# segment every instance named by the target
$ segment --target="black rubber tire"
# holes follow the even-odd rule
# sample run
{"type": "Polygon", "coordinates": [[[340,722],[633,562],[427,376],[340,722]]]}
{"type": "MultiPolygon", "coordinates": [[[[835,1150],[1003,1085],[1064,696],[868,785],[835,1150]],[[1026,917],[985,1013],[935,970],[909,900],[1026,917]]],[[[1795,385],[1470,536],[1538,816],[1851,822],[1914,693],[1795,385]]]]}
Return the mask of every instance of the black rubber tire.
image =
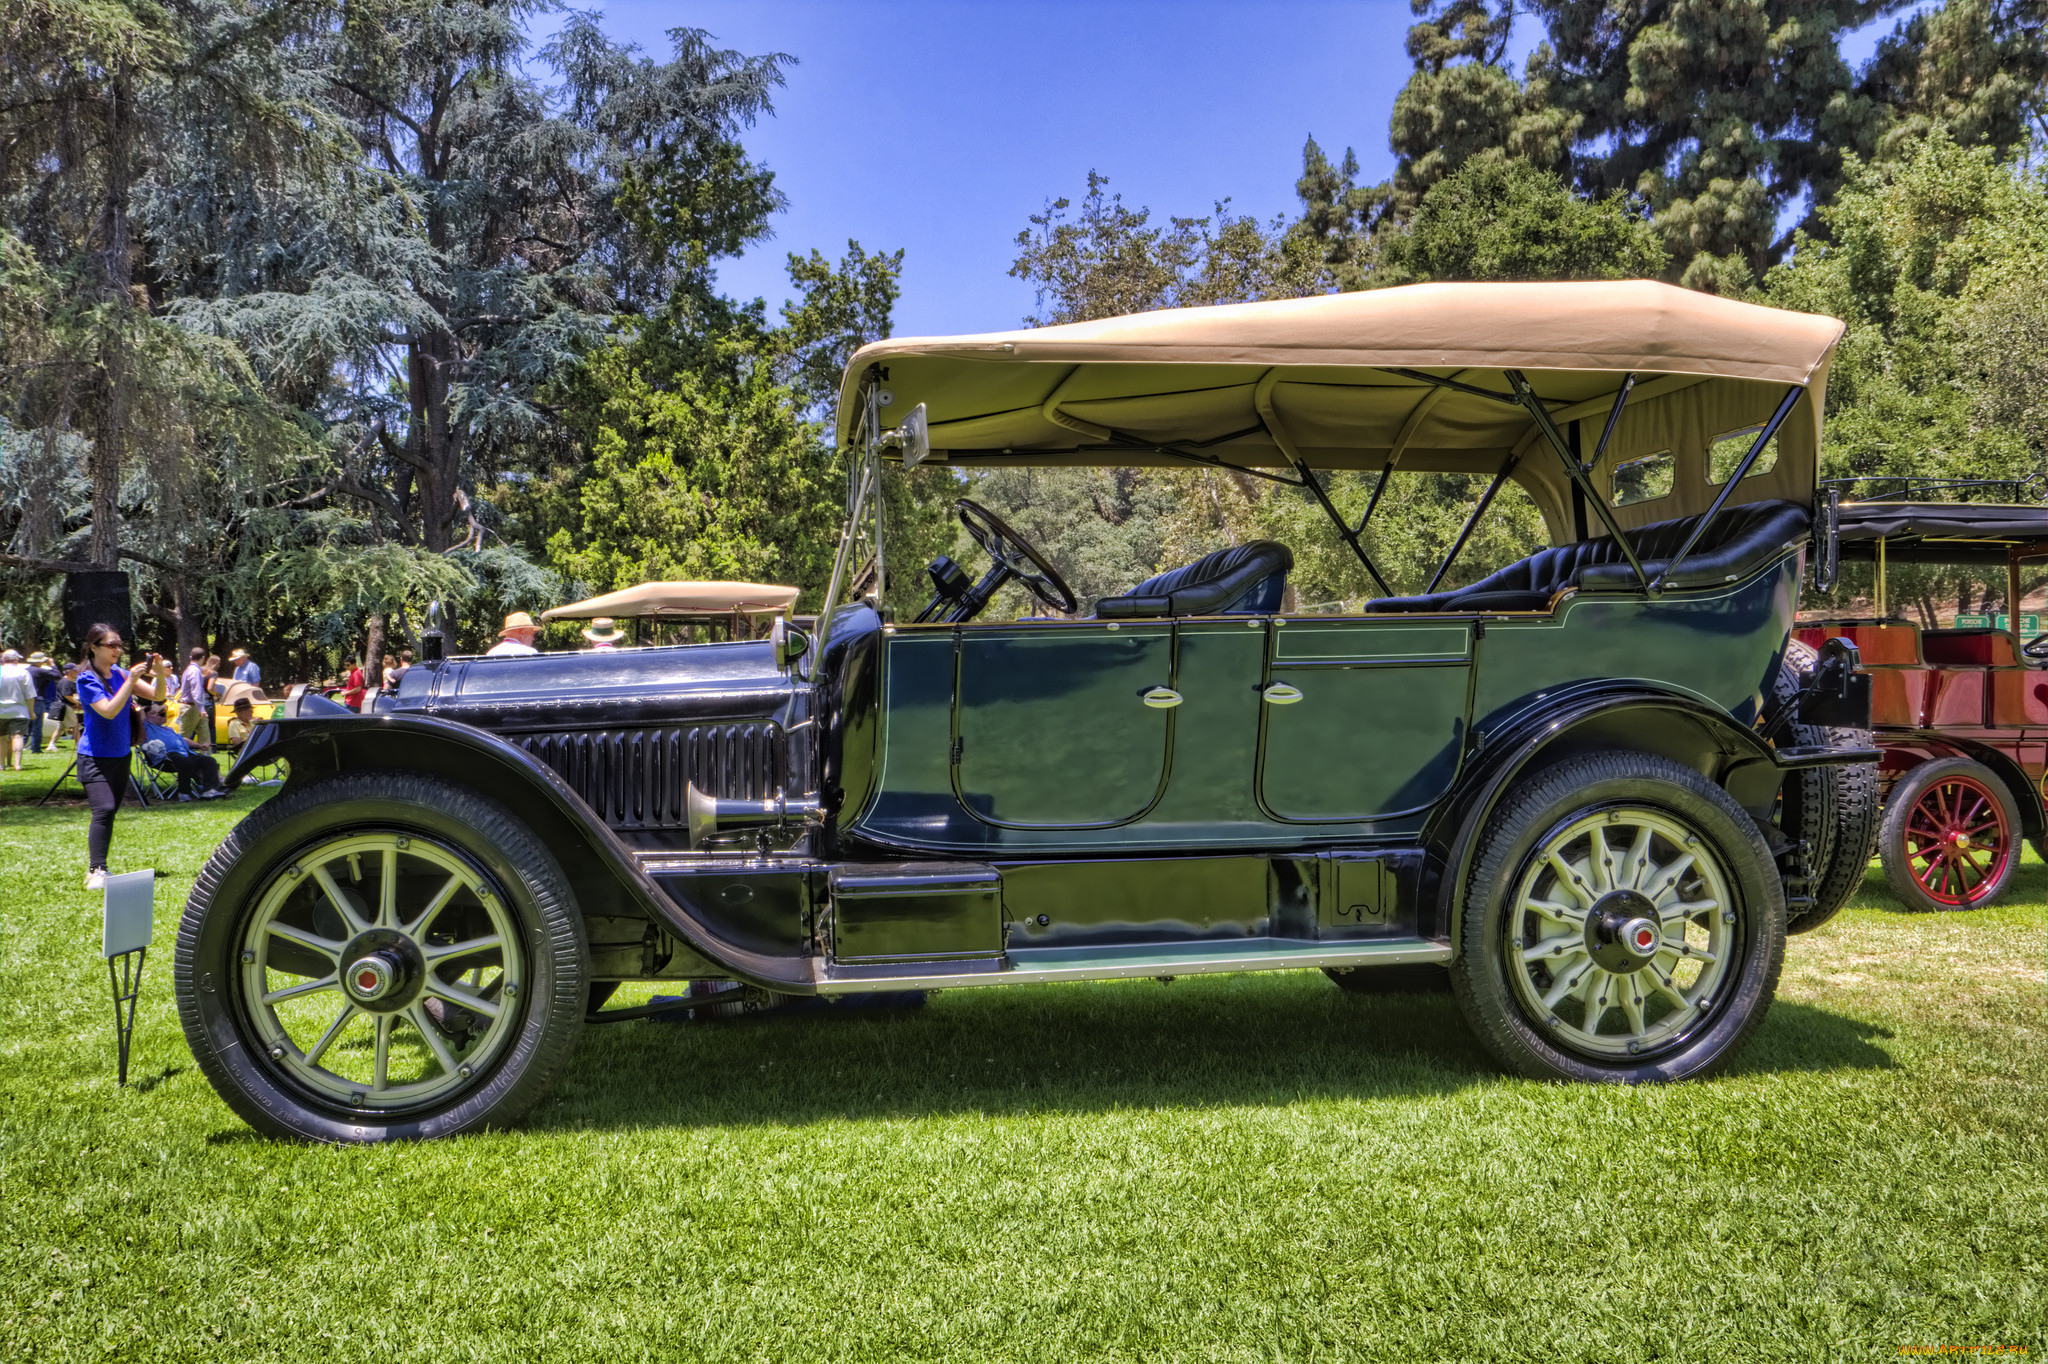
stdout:
{"type": "Polygon", "coordinates": [[[587,942],[583,920],[557,861],[529,828],[501,805],[457,783],[406,772],[374,770],[317,778],[262,805],[232,831],[201,872],[180,924],[174,970],[174,989],[183,1027],[196,1061],[223,1100],[253,1128],[272,1137],[355,1143],[443,1137],[516,1123],[544,1096],[574,1055],[589,994],[587,942]],[[353,1109],[296,1084],[257,1047],[253,1026],[241,1012],[238,955],[242,929],[270,875],[310,841],[358,829],[413,831],[457,849],[487,875],[524,932],[529,983],[510,1042],[460,1090],[414,1110],[353,1109]]]}
{"type": "Polygon", "coordinates": [[[1895,896],[1910,909],[1925,912],[1968,912],[1996,902],[2020,864],[2024,836],[2017,803],[2003,779],[1990,768],[1966,758],[1951,758],[1927,762],[1910,770],[1896,781],[1886,803],[1878,847],[1885,875],[1895,896]],[[1946,904],[1928,895],[1911,873],[1905,850],[1905,825],[1911,810],[1929,787],[1947,777],[1960,775],[1975,779],[1999,803],[2013,849],[2004,870],[1969,904],[1946,904]]]}
{"type": "Polygon", "coordinates": [[[1450,987],[1448,966],[1425,962],[1343,968],[1324,968],[1325,972],[1336,985],[1347,992],[1366,995],[1433,994],[1447,993],[1450,987]]]}
{"type": "Polygon", "coordinates": [[[1606,751],[1573,756],[1524,778],[1504,797],[1483,834],[1461,911],[1459,953],[1449,970],[1453,991],[1475,1035],[1507,1070],[1532,1078],[1588,1082],[1665,1082],[1706,1076],[1730,1060],[1762,1022],[1773,999],[1785,952],[1785,896],[1769,849],[1748,815],[1722,790],[1691,769],[1661,757],[1628,751],[1606,751]],[[1739,958],[1702,1021],[1659,1049],[1623,1059],[1590,1056],[1556,1045],[1543,1022],[1526,1014],[1507,976],[1502,939],[1504,917],[1526,865],[1552,832],[1589,813],[1623,804],[1652,807],[1691,828],[1716,852],[1734,897],[1739,958]]]}
{"type": "MultiPolygon", "coordinates": [[[[1861,885],[1876,847],[1880,815],[1876,766],[1865,764],[1804,769],[1787,775],[1780,812],[1780,827],[1790,838],[1808,840],[1811,905],[1787,917],[1787,933],[1808,933],[1834,918],[1861,885]]],[[[1794,701],[1800,684],[1800,675],[1814,667],[1818,657],[1811,647],[1794,640],[1789,643],[1765,716],[1794,701]]],[[[1789,728],[1784,742],[1800,746],[1873,747],[1870,730],[1805,725],[1795,721],[1789,728]]]]}

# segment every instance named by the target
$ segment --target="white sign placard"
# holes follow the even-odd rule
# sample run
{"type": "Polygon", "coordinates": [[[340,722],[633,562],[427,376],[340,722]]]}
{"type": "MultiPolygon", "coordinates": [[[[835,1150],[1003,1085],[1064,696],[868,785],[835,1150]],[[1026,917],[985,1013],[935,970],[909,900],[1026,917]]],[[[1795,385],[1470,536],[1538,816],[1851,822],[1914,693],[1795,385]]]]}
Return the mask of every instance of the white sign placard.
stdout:
{"type": "Polygon", "coordinates": [[[103,921],[103,957],[108,959],[147,947],[151,943],[153,927],[153,903],[156,873],[153,869],[108,876],[105,883],[105,903],[103,921]]]}

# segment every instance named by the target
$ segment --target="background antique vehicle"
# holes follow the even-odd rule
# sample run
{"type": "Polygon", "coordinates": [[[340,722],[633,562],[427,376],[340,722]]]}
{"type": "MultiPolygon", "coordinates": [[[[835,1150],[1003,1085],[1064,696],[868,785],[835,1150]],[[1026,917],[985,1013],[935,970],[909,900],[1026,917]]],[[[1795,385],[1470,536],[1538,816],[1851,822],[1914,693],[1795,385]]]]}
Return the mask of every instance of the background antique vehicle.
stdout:
{"type": "Polygon", "coordinates": [[[1835,778],[1867,764],[1868,685],[1846,644],[1787,654],[1813,503],[1826,366],[1842,325],[1645,282],[1555,285],[1437,285],[865,347],[847,368],[837,421],[855,470],[837,566],[813,629],[777,622],[769,640],[533,657],[424,660],[372,715],[344,715],[313,698],[259,733],[242,763],[289,756],[290,785],[232,833],[199,877],[178,938],[177,994],[194,1055],[226,1101],[261,1130],[343,1141],[439,1135],[517,1119],[565,1066],[593,1000],[622,979],[728,982],[728,990],[814,995],[1316,967],[1351,985],[1390,965],[1445,964],[1466,1017],[1504,1067],[1529,1076],[1600,1081],[1672,1080],[1706,1073],[1733,1055],[1769,1008],[1791,916],[1825,918],[1868,860],[1868,821],[1835,778]],[[1384,594],[1350,616],[1278,614],[1291,550],[1271,541],[1228,547],[1102,601],[1087,619],[1045,556],[985,509],[963,498],[959,516],[992,563],[977,581],[942,557],[924,611],[900,621],[846,590],[858,563],[886,564],[879,479],[894,462],[1217,466],[1290,484],[1322,507],[1384,594]],[[1317,471],[1476,473],[1492,481],[1425,595],[1394,596],[1317,471]],[[1443,587],[1474,522],[1508,479],[1540,507],[1554,545],[1463,587],[1443,587]],[[1055,618],[977,621],[998,588],[1020,581],[1055,618]]]}
{"type": "MultiPolygon", "coordinates": [[[[1841,504],[1835,512],[1841,560],[1872,565],[1870,600],[1862,617],[1825,612],[1802,619],[1797,638],[1815,648],[1836,637],[1852,641],[1873,679],[1873,723],[1883,754],[1880,779],[1885,794],[1878,846],[1888,880],[1903,903],[1927,910],[1973,909],[1989,903],[2004,890],[2020,860],[2023,837],[2048,856],[2048,817],[2044,817],[2044,772],[2048,772],[2048,636],[2022,606],[2021,571],[2048,558],[2048,506],[2003,503],[1866,500],[1841,504]],[[1886,588],[1894,565],[1936,566],[1984,589],[2006,606],[2003,618],[1959,613],[1952,624],[1926,629],[1901,615],[1886,588]]],[[[1902,495],[1957,490],[1947,484],[1902,489],[1902,495]]]]}
{"type": "Polygon", "coordinates": [[[613,619],[634,622],[635,628],[631,643],[647,643],[646,631],[666,624],[704,627],[709,638],[722,631],[727,639],[752,638],[757,632],[755,620],[764,616],[787,615],[800,594],[797,587],[729,581],[658,581],[644,583],[543,612],[541,621],[613,619]]]}

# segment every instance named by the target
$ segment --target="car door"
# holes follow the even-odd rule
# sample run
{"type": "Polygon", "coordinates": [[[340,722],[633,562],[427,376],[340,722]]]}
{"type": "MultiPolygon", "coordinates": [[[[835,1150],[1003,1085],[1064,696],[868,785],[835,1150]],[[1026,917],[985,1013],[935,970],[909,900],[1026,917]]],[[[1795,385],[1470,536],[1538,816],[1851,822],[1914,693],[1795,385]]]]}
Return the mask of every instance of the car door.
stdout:
{"type": "Polygon", "coordinates": [[[1178,696],[1174,691],[1174,630],[1171,621],[1083,621],[970,626],[957,634],[952,762],[954,789],[961,804],[977,819],[998,827],[1028,829],[1106,827],[1139,819],[1156,803],[1164,786],[1178,696]]]}
{"type": "Polygon", "coordinates": [[[1469,716],[1474,630],[1472,621],[1417,622],[1413,619],[1295,618],[1276,620],[1269,639],[1267,676],[1262,691],[1259,787],[1260,805],[1275,819],[1291,822],[1336,822],[1387,818],[1426,809],[1449,788],[1459,768],[1469,716]]]}

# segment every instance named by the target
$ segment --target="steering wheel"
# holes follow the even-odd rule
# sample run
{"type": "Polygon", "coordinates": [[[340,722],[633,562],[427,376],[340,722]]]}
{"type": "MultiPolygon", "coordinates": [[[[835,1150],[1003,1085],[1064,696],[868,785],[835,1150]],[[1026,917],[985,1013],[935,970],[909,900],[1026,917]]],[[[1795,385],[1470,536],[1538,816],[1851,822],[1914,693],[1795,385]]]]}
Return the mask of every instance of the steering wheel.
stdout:
{"type": "Polygon", "coordinates": [[[1071,616],[1078,608],[1078,601],[1070,587],[1036,548],[989,510],[974,501],[962,497],[954,504],[961,523],[978,545],[990,555],[1004,576],[984,595],[984,601],[993,596],[995,589],[1010,578],[1022,582],[1038,602],[1050,609],[1071,616]]]}
{"type": "Polygon", "coordinates": [[[2033,637],[2021,645],[2021,653],[2025,656],[2032,659],[2048,660],[2048,633],[2033,637]]]}

